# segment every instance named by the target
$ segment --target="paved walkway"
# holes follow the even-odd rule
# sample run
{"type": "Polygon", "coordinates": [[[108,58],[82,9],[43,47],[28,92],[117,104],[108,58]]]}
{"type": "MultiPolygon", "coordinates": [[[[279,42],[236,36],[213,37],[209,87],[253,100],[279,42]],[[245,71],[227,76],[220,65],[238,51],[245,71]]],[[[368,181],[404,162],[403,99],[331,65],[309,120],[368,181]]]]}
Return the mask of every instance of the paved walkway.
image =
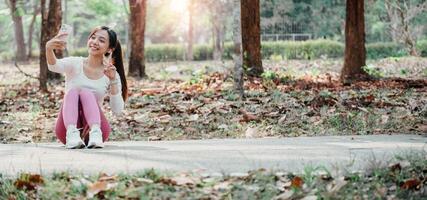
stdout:
{"type": "Polygon", "coordinates": [[[161,170],[184,171],[191,171],[195,170],[207,173],[237,173],[259,168],[274,169],[280,169],[288,171],[301,171],[305,165],[313,164],[336,167],[344,166],[348,169],[359,170],[372,163],[372,159],[383,160],[388,160],[393,154],[411,151],[427,151],[427,137],[412,135],[379,135],[375,136],[336,136],[285,138],[245,139],[205,140],[147,142],[142,141],[120,142],[107,142],[105,149],[91,149],[67,150],[60,143],[26,144],[0,144],[0,173],[7,175],[15,175],[19,172],[49,173],[55,171],[68,171],[90,173],[97,173],[101,171],[109,173],[133,172],[149,168],[153,168],[161,170]]]}

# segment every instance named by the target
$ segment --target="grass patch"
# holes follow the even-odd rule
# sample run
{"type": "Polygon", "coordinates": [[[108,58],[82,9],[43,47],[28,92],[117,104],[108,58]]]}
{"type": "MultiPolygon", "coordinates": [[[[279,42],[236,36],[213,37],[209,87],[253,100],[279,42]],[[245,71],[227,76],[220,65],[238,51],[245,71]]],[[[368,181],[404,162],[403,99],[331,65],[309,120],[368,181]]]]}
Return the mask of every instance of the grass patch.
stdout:
{"type": "Polygon", "coordinates": [[[382,165],[378,164],[378,160],[372,160],[372,165],[362,172],[352,172],[341,169],[341,174],[334,174],[332,169],[321,166],[306,166],[301,173],[290,173],[285,171],[260,169],[241,174],[212,175],[193,173],[162,172],[151,169],[136,173],[112,175],[102,174],[90,176],[81,174],[75,175],[65,172],[54,173],[48,176],[42,176],[35,174],[21,174],[16,178],[0,176],[0,199],[111,199],[245,199],[299,199],[304,197],[322,199],[424,199],[427,195],[427,151],[411,152],[398,154],[389,162],[381,161],[382,165]]]}

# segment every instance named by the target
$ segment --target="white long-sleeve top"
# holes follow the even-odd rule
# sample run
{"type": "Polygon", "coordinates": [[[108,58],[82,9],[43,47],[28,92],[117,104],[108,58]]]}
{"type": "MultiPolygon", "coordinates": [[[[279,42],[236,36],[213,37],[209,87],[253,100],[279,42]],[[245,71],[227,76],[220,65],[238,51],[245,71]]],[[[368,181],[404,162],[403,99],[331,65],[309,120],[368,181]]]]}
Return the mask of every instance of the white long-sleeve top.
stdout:
{"type": "Polygon", "coordinates": [[[65,75],[65,86],[66,94],[70,89],[79,88],[85,88],[90,90],[94,93],[98,103],[101,106],[104,100],[105,96],[109,95],[110,101],[110,107],[114,114],[119,114],[123,111],[124,107],[124,101],[121,94],[121,83],[119,74],[116,71],[116,79],[118,82],[118,93],[114,95],[108,94],[109,85],[110,81],[107,76],[103,75],[100,79],[94,80],[87,77],[84,72],[83,67],[84,59],[86,58],[80,57],[67,57],[62,59],[58,59],[54,65],[48,65],[48,69],[53,72],[60,73],[65,75]]]}

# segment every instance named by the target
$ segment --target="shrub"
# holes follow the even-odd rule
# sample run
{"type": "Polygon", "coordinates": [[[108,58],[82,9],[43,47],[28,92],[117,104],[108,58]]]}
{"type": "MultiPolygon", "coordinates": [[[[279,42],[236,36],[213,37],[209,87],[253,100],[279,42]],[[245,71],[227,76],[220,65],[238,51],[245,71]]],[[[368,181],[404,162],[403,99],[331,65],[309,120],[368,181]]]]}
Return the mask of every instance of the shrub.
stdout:
{"type": "Polygon", "coordinates": [[[404,48],[404,47],[398,44],[390,42],[380,42],[382,43],[377,43],[367,44],[366,47],[367,54],[366,55],[367,59],[377,59],[389,57],[401,57],[407,55],[407,53],[404,48]]]}
{"type": "MultiPolygon", "coordinates": [[[[319,39],[321,40],[299,41],[289,41],[263,42],[262,45],[261,52],[263,59],[273,59],[277,60],[288,59],[307,59],[330,58],[342,58],[344,55],[344,44],[336,41],[319,39]]],[[[173,61],[184,60],[186,48],[183,44],[151,44],[145,46],[145,55],[146,61],[151,62],[173,61]]],[[[367,55],[367,59],[377,59],[389,57],[397,57],[406,56],[407,53],[402,45],[390,42],[385,42],[381,43],[366,44],[367,55]]],[[[213,58],[213,48],[211,44],[201,44],[193,46],[193,58],[198,61],[205,60],[209,60],[213,58]]],[[[234,47],[232,42],[228,42],[224,44],[224,50],[222,56],[223,59],[232,59],[234,47]]],[[[427,40],[422,40],[417,43],[417,48],[422,57],[427,57],[427,40]]],[[[87,48],[80,48],[71,51],[70,55],[75,56],[87,56],[87,48]]]]}
{"type": "Polygon", "coordinates": [[[423,57],[427,57],[427,40],[421,40],[419,41],[418,41],[416,46],[419,54],[423,57]]]}

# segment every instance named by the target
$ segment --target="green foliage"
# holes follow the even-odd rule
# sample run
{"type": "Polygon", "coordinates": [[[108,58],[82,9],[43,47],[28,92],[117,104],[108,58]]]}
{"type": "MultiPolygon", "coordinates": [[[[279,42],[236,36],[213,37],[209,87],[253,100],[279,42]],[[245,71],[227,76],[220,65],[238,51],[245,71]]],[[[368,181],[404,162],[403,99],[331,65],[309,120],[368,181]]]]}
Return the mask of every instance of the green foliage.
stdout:
{"type": "Polygon", "coordinates": [[[167,61],[183,60],[184,56],[184,46],[177,44],[151,44],[153,45],[146,46],[145,49],[145,56],[146,60],[150,62],[167,61]]]}
{"type": "MultiPolygon", "coordinates": [[[[297,42],[292,41],[270,42],[263,42],[261,51],[263,59],[269,59],[277,62],[282,60],[291,59],[304,59],[333,58],[339,58],[344,56],[344,44],[335,41],[327,40],[313,40],[309,41],[297,42]]],[[[145,46],[145,57],[147,62],[158,62],[183,60],[185,56],[185,46],[178,44],[150,44],[145,46]]],[[[407,54],[403,46],[395,43],[385,42],[387,43],[375,43],[366,45],[367,55],[367,59],[378,59],[390,57],[399,57],[406,56],[407,54]]],[[[200,61],[213,59],[213,49],[211,45],[195,45],[193,51],[194,60],[200,61]]],[[[233,43],[226,43],[224,48],[223,59],[232,59],[233,49],[233,43]]],[[[417,45],[419,51],[422,56],[427,56],[427,40],[419,41],[417,45]]],[[[72,51],[69,55],[76,56],[87,56],[87,48],[79,48],[72,51]]],[[[7,58],[11,57],[11,54],[1,53],[0,57],[7,58]]]]}
{"type": "Polygon", "coordinates": [[[98,15],[102,15],[107,16],[112,14],[113,13],[118,11],[117,7],[113,2],[112,0],[90,0],[86,2],[86,3],[89,9],[95,11],[96,14],[98,15]]]}
{"type": "Polygon", "coordinates": [[[408,54],[407,53],[404,49],[404,47],[398,44],[390,42],[384,42],[380,43],[376,43],[368,44],[366,46],[366,55],[367,59],[377,59],[389,57],[400,57],[405,56],[408,54]]]}
{"type": "Polygon", "coordinates": [[[342,56],[344,51],[344,45],[338,42],[326,40],[311,40],[313,41],[295,42],[291,41],[271,42],[266,42],[262,43],[262,55],[264,58],[268,58],[272,55],[281,55],[285,59],[313,59],[323,57],[330,57],[334,58],[342,56]]]}
{"type": "Polygon", "coordinates": [[[427,57],[427,40],[421,40],[419,41],[418,41],[416,46],[419,54],[421,55],[419,56],[426,57],[427,57]]]}
{"type": "Polygon", "coordinates": [[[261,74],[261,77],[267,80],[273,80],[277,78],[277,76],[276,72],[268,70],[267,70],[261,74]]]}
{"type": "Polygon", "coordinates": [[[364,66],[362,69],[371,76],[376,78],[380,78],[384,77],[384,72],[383,72],[378,68],[372,65],[366,65],[368,66],[364,66]]]}

